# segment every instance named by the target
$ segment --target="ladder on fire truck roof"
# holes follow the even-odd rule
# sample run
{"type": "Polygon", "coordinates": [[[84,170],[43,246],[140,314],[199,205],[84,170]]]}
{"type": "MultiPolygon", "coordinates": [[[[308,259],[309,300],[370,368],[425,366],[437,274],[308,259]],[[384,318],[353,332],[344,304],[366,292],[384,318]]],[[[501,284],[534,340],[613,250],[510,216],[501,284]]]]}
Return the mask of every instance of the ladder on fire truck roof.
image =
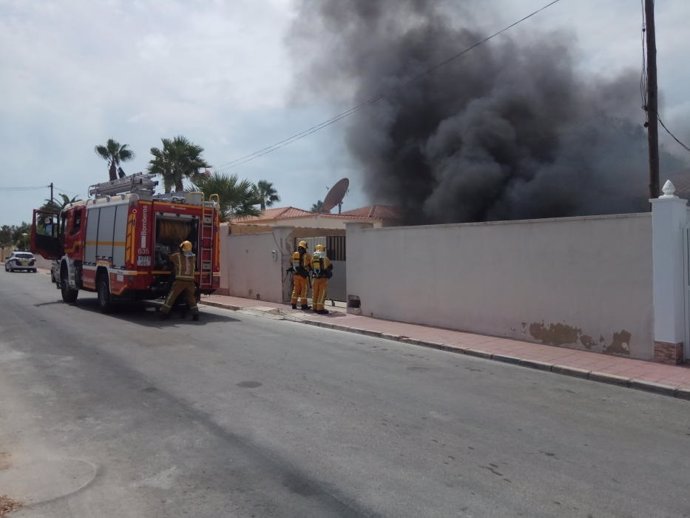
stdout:
{"type": "Polygon", "coordinates": [[[215,239],[214,212],[214,208],[218,206],[219,200],[218,194],[212,194],[209,198],[210,206],[206,203],[202,203],[202,213],[200,225],[199,240],[199,244],[198,248],[200,257],[199,284],[199,289],[209,288],[213,288],[213,259],[215,239]]]}
{"type": "Polygon", "coordinates": [[[89,187],[89,195],[97,197],[112,196],[127,193],[138,193],[152,195],[158,182],[154,180],[155,174],[140,172],[114,180],[93,185],[89,187]]]}

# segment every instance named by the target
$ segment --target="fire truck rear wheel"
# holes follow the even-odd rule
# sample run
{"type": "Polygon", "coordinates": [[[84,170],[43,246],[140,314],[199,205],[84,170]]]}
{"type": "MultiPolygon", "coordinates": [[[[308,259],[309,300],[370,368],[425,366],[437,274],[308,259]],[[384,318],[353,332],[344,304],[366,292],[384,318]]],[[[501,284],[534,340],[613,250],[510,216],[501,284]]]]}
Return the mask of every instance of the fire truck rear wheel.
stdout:
{"type": "Polygon", "coordinates": [[[97,282],[97,287],[98,301],[101,312],[105,313],[109,313],[112,308],[112,302],[107,274],[99,274],[97,282]]]}
{"type": "Polygon", "coordinates": [[[73,303],[77,300],[78,294],[78,290],[70,288],[67,279],[67,270],[63,267],[61,271],[60,278],[60,287],[63,301],[67,303],[73,303]]]}

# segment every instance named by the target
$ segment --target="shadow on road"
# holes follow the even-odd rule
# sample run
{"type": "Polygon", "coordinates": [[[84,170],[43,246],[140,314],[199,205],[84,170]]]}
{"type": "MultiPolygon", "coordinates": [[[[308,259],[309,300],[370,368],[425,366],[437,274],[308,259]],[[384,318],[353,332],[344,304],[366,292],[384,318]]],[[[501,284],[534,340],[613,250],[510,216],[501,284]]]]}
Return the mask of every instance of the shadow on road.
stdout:
{"type": "Polygon", "coordinates": [[[52,305],[64,304],[64,302],[60,300],[54,300],[56,301],[45,302],[34,304],[34,307],[41,307],[45,306],[52,305]]]}
{"type": "MultiPolygon", "coordinates": [[[[167,320],[160,320],[159,303],[148,301],[128,301],[113,304],[112,310],[108,313],[108,317],[121,319],[133,323],[149,327],[162,327],[183,325],[198,326],[210,323],[225,322],[237,322],[240,320],[227,316],[200,311],[200,317],[198,321],[193,321],[191,313],[184,307],[175,306],[167,320]]],[[[77,300],[73,306],[86,311],[101,314],[97,298],[84,298],[77,300]]],[[[41,304],[44,305],[64,302],[61,301],[41,304]]]]}

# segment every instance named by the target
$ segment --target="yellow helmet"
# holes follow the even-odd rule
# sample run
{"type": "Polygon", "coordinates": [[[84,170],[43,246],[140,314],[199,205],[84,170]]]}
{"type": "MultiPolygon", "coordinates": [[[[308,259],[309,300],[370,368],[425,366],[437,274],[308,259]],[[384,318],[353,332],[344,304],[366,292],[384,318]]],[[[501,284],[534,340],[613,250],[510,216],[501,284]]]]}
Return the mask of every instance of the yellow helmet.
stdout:
{"type": "Polygon", "coordinates": [[[192,250],[192,244],[190,241],[186,240],[180,244],[180,249],[184,252],[191,252],[192,250]]]}
{"type": "Polygon", "coordinates": [[[315,246],[315,250],[317,251],[321,251],[321,252],[325,251],[325,246],[322,244],[318,244],[315,246]]]}
{"type": "Polygon", "coordinates": [[[303,240],[298,243],[298,247],[307,248],[308,248],[307,242],[303,240]]]}

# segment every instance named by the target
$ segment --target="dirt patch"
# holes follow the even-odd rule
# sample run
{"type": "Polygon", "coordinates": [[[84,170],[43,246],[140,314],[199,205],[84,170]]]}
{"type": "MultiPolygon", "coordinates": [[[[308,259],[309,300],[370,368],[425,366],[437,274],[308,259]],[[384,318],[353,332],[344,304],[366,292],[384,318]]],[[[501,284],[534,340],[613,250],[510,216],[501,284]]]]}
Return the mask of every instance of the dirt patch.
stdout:
{"type": "Polygon", "coordinates": [[[12,499],[5,495],[0,495],[0,517],[4,517],[11,512],[19,509],[22,507],[22,503],[16,500],[12,499]]]}
{"type": "Polygon", "coordinates": [[[551,324],[547,327],[542,323],[535,322],[530,324],[529,331],[532,337],[547,345],[556,345],[575,344],[581,334],[581,329],[561,323],[551,324]]]}
{"type": "Polygon", "coordinates": [[[621,330],[620,332],[614,332],[612,341],[610,345],[604,349],[604,353],[608,353],[630,355],[630,342],[632,337],[631,333],[625,330],[621,330]]]}
{"type": "Polygon", "coordinates": [[[10,458],[10,454],[5,452],[0,451],[0,470],[5,470],[10,468],[11,466],[10,458]]]}

